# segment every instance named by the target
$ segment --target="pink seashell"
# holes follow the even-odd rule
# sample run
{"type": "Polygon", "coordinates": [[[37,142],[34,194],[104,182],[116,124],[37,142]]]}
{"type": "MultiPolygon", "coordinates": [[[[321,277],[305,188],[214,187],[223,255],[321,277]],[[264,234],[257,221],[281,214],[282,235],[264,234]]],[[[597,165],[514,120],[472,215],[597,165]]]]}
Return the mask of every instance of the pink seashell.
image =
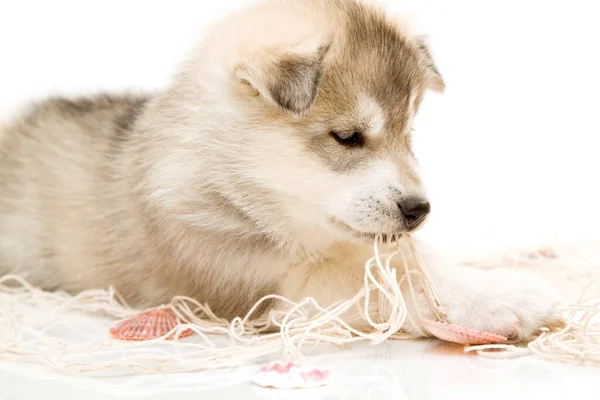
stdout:
{"type": "Polygon", "coordinates": [[[274,363],[266,366],[260,369],[259,372],[270,373],[268,372],[273,372],[278,374],[282,374],[289,373],[292,368],[298,368],[299,366],[298,364],[293,362],[289,362],[284,364],[278,363],[280,362],[276,362],[274,363]]]}
{"type": "MultiPolygon", "coordinates": [[[[179,321],[175,314],[171,310],[164,308],[156,308],[147,310],[121,322],[109,330],[110,333],[113,338],[123,340],[135,340],[140,341],[156,339],[165,335],[178,325],[179,321]]],[[[190,335],[194,332],[189,329],[179,334],[179,339],[190,335]]],[[[166,339],[172,339],[172,336],[166,339]]]]}
{"type": "Polygon", "coordinates": [[[325,370],[313,369],[307,372],[301,372],[301,376],[305,384],[307,384],[310,382],[316,382],[318,383],[327,380],[329,376],[329,371],[325,370]]]}
{"type": "Polygon", "coordinates": [[[254,374],[252,381],[258,386],[281,389],[315,388],[328,384],[330,372],[326,370],[309,367],[305,367],[293,362],[282,363],[277,362],[262,368],[254,374]]]}
{"type": "Polygon", "coordinates": [[[478,345],[504,342],[508,340],[507,337],[489,332],[485,332],[467,328],[449,323],[433,321],[434,320],[421,320],[424,327],[434,336],[442,340],[454,343],[461,344],[478,345]]]}

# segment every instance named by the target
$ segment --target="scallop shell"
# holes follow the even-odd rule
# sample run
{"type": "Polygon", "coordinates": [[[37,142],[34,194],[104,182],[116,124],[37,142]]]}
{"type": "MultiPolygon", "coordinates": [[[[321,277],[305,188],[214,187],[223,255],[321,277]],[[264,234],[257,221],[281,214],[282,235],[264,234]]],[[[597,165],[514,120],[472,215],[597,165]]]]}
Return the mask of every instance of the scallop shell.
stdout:
{"type": "Polygon", "coordinates": [[[460,344],[479,345],[504,342],[508,340],[507,337],[489,332],[480,331],[444,322],[439,322],[431,320],[421,320],[422,323],[426,330],[430,332],[434,336],[445,341],[460,344]]]}
{"type": "Polygon", "coordinates": [[[262,368],[254,374],[252,382],[260,387],[283,389],[304,389],[320,387],[328,384],[330,372],[327,370],[304,366],[298,364],[293,362],[284,363],[276,362],[262,368]]]}
{"type": "MultiPolygon", "coordinates": [[[[150,340],[162,337],[168,333],[179,324],[179,320],[171,310],[164,308],[159,308],[145,311],[121,322],[109,330],[112,337],[121,340],[134,340],[139,341],[150,340]]],[[[193,331],[189,329],[179,333],[179,339],[191,335],[193,331]]],[[[174,338],[171,336],[166,339],[174,338]]]]}

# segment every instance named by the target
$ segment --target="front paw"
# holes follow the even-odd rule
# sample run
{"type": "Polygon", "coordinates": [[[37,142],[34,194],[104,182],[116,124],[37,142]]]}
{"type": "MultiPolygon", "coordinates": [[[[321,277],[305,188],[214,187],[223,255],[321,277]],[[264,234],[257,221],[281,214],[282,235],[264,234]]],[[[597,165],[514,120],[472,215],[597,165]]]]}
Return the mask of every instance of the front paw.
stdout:
{"type": "Polygon", "coordinates": [[[540,328],[557,320],[556,306],[557,302],[556,292],[545,282],[535,275],[520,271],[501,269],[495,269],[486,271],[476,270],[469,271],[465,270],[460,274],[460,278],[456,276],[447,282],[440,282],[440,300],[448,322],[465,327],[499,334],[516,341],[522,341],[530,339],[540,328]]]}

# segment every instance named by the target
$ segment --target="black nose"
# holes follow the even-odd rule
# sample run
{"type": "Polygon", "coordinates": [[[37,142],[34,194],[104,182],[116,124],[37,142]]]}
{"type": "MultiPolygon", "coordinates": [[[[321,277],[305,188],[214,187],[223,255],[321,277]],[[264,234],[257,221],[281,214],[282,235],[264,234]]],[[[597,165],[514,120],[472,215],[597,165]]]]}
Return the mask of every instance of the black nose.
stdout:
{"type": "Polygon", "coordinates": [[[426,217],[430,211],[430,203],[425,200],[421,198],[415,197],[410,197],[398,203],[398,207],[399,207],[406,221],[407,228],[412,229],[416,228],[426,217]]]}

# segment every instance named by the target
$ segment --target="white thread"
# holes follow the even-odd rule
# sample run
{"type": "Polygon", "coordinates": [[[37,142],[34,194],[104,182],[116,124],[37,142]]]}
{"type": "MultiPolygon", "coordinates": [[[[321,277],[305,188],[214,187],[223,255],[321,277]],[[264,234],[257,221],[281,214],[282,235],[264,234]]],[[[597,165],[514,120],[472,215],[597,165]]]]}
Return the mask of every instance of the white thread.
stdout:
{"type": "Polygon", "coordinates": [[[101,314],[115,318],[127,318],[140,311],[131,309],[114,289],[86,291],[74,296],[59,292],[49,293],[34,287],[19,276],[8,275],[0,279],[0,359],[15,361],[29,361],[42,362],[59,371],[71,373],[90,373],[125,367],[137,373],[184,372],[241,365],[249,361],[281,352],[284,359],[301,359],[303,350],[325,343],[342,344],[367,340],[376,345],[388,338],[412,338],[414,334],[425,335],[418,318],[410,314],[401,288],[406,281],[412,300],[416,304],[414,277],[419,278],[419,282],[434,313],[441,314],[435,288],[416,251],[412,238],[405,236],[416,262],[415,270],[411,270],[400,246],[400,237],[394,237],[387,243],[379,236],[374,243],[374,256],[365,263],[364,285],[354,297],[323,308],[312,298],[306,298],[296,303],[277,295],[264,296],[245,316],[228,321],[217,317],[208,307],[190,298],[178,296],[168,306],[183,322],[162,338],[144,342],[124,342],[113,340],[98,340],[85,343],[67,343],[50,332],[66,322],[68,313],[101,314]],[[265,301],[276,300],[289,308],[276,310],[255,318],[256,311],[265,301]],[[169,341],[165,339],[173,334],[177,335],[190,328],[199,335],[192,341],[169,341]],[[109,350],[118,350],[123,354],[105,362],[89,362],[80,360],[93,355],[106,357],[109,350]],[[403,275],[399,281],[391,262],[395,255],[401,255],[403,275]],[[229,337],[232,343],[223,347],[215,344],[215,335],[229,337]],[[368,331],[361,331],[351,325],[363,321],[371,327],[368,331]],[[153,345],[146,355],[131,351],[144,348],[153,345]],[[32,319],[33,310],[44,310],[36,319],[32,319]],[[380,247],[390,248],[389,252],[381,254],[380,247]]]}
{"type": "MultiPolygon", "coordinates": [[[[183,322],[162,338],[144,342],[123,342],[115,340],[94,340],[82,343],[65,341],[52,333],[58,327],[77,330],[77,326],[64,326],[70,314],[128,318],[140,311],[129,307],[115,289],[86,291],[74,296],[61,292],[45,292],[31,285],[20,276],[8,275],[0,278],[0,360],[42,362],[59,371],[69,373],[94,373],[125,367],[137,373],[186,372],[242,365],[250,361],[282,352],[285,359],[301,359],[303,350],[324,343],[341,344],[364,340],[377,344],[389,338],[404,339],[427,335],[416,316],[410,313],[401,288],[406,285],[412,302],[417,305],[415,283],[420,284],[431,309],[439,321],[443,318],[435,287],[410,237],[405,237],[416,262],[415,269],[410,268],[397,240],[385,244],[380,236],[374,243],[374,256],[366,262],[363,288],[352,298],[323,308],[311,297],[296,303],[277,295],[265,296],[243,317],[228,321],[217,317],[208,307],[190,298],[178,296],[168,306],[183,322]],[[261,317],[253,318],[258,308],[267,300],[276,300],[289,308],[282,310],[273,310],[261,317]],[[165,339],[190,328],[198,334],[193,341],[169,341],[165,339]],[[81,361],[92,355],[105,357],[116,349],[122,354],[102,362],[81,361]],[[395,269],[391,267],[392,257],[399,256],[404,271],[399,280],[395,269]],[[366,322],[372,329],[364,332],[350,326],[359,321],[366,322]],[[214,335],[230,338],[231,344],[218,347],[214,335]],[[380,246],[392,247],[388,253],[380,254],[380,246]]],[[[587,296],[587,289],[578,302],[562,309],[562,319],[567,323],[562,329],[544,329],[539,337],[523,348],[512,345],[494,345],[472,346],[464,349],[491,358],[505,358],[531,354],[553,360],[600,364],[600,297],[587,296]]]]}

